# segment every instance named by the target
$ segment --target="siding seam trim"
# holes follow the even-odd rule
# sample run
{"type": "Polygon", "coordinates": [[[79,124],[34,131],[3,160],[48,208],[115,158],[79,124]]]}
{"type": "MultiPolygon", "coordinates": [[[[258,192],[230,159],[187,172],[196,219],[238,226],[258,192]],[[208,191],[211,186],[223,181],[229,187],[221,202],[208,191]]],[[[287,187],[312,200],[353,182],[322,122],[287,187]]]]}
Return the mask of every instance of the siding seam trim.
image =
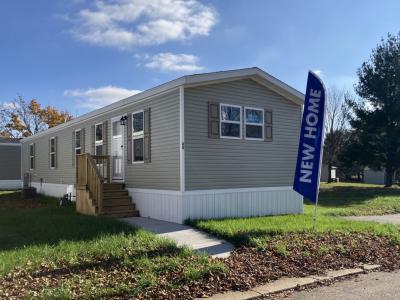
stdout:
{"type": "Polygon", "coordinates": [[[292,186],[278,186],[276,187],[267,187],[247,188],[225,189],[217,189],[201,190],[185,191],[183,192],[179,191],[167,190],[151,189],[131,188],[127,187],[127,189],[136,192],[152,194],[178,195],[197,195],[210,194],[233,193],[253,192],[274,191],[287,191],[292,190],[292,186]]]}
{"type": "Polygon", "coordinates": [[[180,146],[179,144],[180,151],[180,192],[184,192],[185,190],[185,141],[184,136],[185,132],[184,123],[184,86],[180,86],[179,91],[179,96],[180,128],[180,146]]]}

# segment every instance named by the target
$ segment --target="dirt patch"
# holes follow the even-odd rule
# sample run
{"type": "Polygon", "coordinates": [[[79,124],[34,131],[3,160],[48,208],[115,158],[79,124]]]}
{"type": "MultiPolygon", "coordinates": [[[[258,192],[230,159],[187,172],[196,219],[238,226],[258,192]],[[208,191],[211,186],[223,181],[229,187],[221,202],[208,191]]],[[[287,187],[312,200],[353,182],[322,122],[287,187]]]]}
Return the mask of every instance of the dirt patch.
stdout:
{"type": "Polygon", "coordinates": [[[48,207],[49,205],[47,202],[43,201],[39,195],[37,198],[29,199],[23,199],[21,193],[22,192],[13,192],[7,193],[9,192],[1,194],[0,195],[0,210],[17,209],[30,209],[48,207]]]}
{"type": "Polygon", "coordinates": [[[44,289],[60,287],[63,283],[70,290],[74,299],[80,296],[87,298],[125,299],[132,297],[143,299],[186,299],[209,296],[215,293],[231,290],[246,290],[252,287],[275,280],[284,276],[291,277],[299,277],[318,274],[322,274],[327,270],[333,270],[356,267],[365,263],[374,264],[380,264],[384,270],[392,270],[400,268],[400,252],[399,245],[387,237],[379,237],[367,234],[325,234],[315,237],[308,234],[292,234],[274,238],[262,248],[248,247],[243,246],[235,250],[229,258],[222,260],[227,268],[226,272],[209,272],[200,279],[189,279],[185,275],[186,270],[184,265],[178,265],[174,270],[162,271],[157,274],[157,278],[153,278],[155,284],[146,286],[146,282],[136,276],[138,271],[135,266],[116,261],[111,262],[105,261],[89,266],[65,266],[57,268],[43,265],[38,271],[29,273],[23,270],[17,270],[0,279],[0,297],[18,298],[39,293],[44,289]],[[91,289],[84,283],[92,285],[91,289]]]}

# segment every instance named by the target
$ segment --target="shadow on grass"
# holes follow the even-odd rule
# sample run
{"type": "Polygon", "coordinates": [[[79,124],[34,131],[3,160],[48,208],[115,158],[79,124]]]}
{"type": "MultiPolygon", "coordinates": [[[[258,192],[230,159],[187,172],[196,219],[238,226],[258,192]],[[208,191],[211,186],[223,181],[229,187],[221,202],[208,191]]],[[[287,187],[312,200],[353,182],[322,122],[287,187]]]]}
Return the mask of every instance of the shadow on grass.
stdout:
{"type": "Polygon", "coordinates": [[[400,201],[400,188],[369,187],[369,186],[364,187],[358,186],[353,187],[349,186],[333,186],[333,187],[321,189],[318,203],[320,206],[331,207],[344,207],[352,205],[362,204],[378,197],[399,197],[399,203],[400,201]]]}
{"type": "Polygon", "coordinates": [[[91,240],[106,235],[122,233],[135,233],[137,229],[121,221],[112,218],[80,215],[75,212],[75,205],[72,204],[67,207],[60,207],[56,198],[43,196],[39,196],[34,199],[22,199],[19,191],[11,192],[12,193],[2,191],[0,194],[0,251],[22,248],[27,246],[44,244],[53,245],[63,241],[76,241],[91,240]]]}

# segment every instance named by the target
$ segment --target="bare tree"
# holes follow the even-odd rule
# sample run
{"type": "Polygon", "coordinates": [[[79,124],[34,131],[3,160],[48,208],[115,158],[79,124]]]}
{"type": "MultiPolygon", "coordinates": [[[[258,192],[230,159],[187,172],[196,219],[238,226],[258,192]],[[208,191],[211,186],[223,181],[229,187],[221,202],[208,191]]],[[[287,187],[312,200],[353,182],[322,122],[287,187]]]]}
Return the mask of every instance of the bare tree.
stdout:
{"type": "Polygon", "coordinates": [[[324,156],[324,162],[328,167],[328,182],[332,182],[331,171],[336,161],[345,137],[346,129],[348,125],[348,119],[346,102],[345,100],[348,94],[344,89],[340,89],[335,86],[328,88],[325,124],[325,133],[324,156]]]}

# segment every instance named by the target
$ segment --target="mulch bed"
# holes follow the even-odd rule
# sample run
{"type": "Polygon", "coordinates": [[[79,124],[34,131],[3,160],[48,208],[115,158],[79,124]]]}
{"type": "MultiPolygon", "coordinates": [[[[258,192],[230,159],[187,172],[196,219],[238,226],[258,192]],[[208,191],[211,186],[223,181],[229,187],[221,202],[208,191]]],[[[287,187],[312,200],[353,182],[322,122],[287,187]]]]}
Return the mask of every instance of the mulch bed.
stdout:
{"type": "MultiPolygon", "coordinates": [[[[291,234],[274,238],[262,249],[247,246],[243,246],[235,250],[229,258],[223,260],[228,270],[224,273],[210,273],[201,280],[186,282],[183,275],[184,266],[178,266],[174,271],[160,274],[157,279],[157,286],[148,288],[134,297],[141,299],[189,299],[195,297],[206,297],[216,293],[231,290],[246,290],[252,287],[272,281],[282,277],[299,277],[318,274],[322,274],[327,270],[333,270],[356,267],[365,263],[374,264],[380,264],[384,270],[392,270],[400,268],[400,246],[387,237],[378,237],[373,235],[352,233],[354,234],[325,234],[315,237],[309,234],[291,234]]],[[[63,281],[70,278],[89,279],[96,283],[97,288],[112,288],[123,284],[127,286],[138,286],[134,267],[123,265],[117,262],[100,261],[91,265],[55,269],[44,265],[37,271],[29,273],[21,269],[16,270],[4,277],[0,278],[0,298],[19,298],[30,293],[39,293],[43,288],[60,286],[63,281]]],[[[132,292],[111,293],[103,295],[108,299],[129,299],[132,292]]],[[[79,280],[70,288],[76,297],[82,296],[82,288],[79,280]]]]}

